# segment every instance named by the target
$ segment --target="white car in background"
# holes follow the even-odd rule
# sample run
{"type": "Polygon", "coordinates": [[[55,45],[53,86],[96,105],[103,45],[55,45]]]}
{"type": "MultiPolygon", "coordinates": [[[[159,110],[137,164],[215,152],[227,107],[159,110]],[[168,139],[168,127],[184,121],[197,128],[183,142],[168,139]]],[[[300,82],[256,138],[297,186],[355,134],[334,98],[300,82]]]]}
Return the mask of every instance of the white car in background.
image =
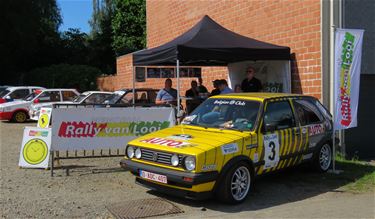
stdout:
{"type": "MultiPolygon", "coordinates": [[[[62,103],[67,104],[99,104],[103,102],[104,100],[113,94],[112,92],[96,91],[88,91],[81,94],[75,98],[71,101],[65,101],[62,103]]],[[[41,108],[52,108],[53,104],[54,103],[41,103],[37,104],[32,104],[29,111],[29,116],[31,120],[38,120],[41,108]]]]}
{"type": "Polygon", "coordinates": [[[80,94],[74,89],[46,89],[44,90],[37,90],[26,97],[22,100],[14,101],[0,104],[0,120],[5,120],[17,122],[21,123],[26,121],[29,117],[29,112],[31,104],[42,103],[54,103],[67,101],[71,101],[80,94]]]}
{"type": "Polygon", "coordinates": [[[37,90],[42,90],[46,88],[35,86],[9,86],[0,91],[0,104],[2,103],[9,102],[17,100],[20,100],[24,98],[30,94],[37,90]]]}

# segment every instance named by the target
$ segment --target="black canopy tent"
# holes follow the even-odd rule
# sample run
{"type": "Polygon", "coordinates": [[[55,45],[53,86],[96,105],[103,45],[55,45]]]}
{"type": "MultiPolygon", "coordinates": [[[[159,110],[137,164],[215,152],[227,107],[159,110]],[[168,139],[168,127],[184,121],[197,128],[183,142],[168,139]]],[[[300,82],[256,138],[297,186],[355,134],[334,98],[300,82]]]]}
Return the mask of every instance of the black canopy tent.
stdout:
{"type": "MultiPolygon", "coordinates": [[[[206,15],[194,26],[186,32],[173,40],[158,47],[139,51],[133,53],[133,66],[172,66],[176,65],[177,80],[177,89],[179,95],[179,65],[190,66],[226,66],[230,63],[239,62],[249,60],[290,60],[290,48],[267,43],[263,42],[240,35],[225,28],[217,23],[206,15]]],[[[178,98],[178,106],[180,102],[180,98],[178,98]]]]}

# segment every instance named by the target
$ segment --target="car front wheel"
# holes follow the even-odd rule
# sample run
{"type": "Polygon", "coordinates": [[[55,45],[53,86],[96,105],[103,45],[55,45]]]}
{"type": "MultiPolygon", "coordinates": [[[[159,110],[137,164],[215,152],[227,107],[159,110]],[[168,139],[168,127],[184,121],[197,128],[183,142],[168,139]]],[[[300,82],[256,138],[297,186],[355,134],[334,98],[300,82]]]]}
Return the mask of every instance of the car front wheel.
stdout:
{"type": "Polygon", "coordinates": [[[235,204],[243,202],[247,197],[252,186],[252,172],[249,165],[245,162],[239,162],[230,169],[226,174],[223,181],[219,186],[217,191],[217,195],[220,201],[231,204],[235,204]]]}
{"type": "Polygon", "coordinates": [[[26,121],[28,117],[26,113],[22,111],[19,111],[15,112],[12,118],[12,121],[19,123],[22,123],[26,121]]]}

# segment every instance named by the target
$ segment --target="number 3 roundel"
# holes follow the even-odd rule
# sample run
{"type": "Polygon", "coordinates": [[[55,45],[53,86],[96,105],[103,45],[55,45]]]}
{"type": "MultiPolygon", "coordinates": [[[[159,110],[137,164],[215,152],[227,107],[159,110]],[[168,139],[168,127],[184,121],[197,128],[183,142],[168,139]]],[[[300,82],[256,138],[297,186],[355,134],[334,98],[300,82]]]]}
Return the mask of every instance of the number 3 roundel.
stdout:
{"type": "Polygon", "coordinates": [[[275,133],[273,134],[264,135],[264,149],[265,151],[264,156],[265,166],[264,164],[264,169],[266,169],[274,167],[278,164],[280,158],[279,155],[279,151],[280,147],[279,144],[278,135],[275,133]]]}

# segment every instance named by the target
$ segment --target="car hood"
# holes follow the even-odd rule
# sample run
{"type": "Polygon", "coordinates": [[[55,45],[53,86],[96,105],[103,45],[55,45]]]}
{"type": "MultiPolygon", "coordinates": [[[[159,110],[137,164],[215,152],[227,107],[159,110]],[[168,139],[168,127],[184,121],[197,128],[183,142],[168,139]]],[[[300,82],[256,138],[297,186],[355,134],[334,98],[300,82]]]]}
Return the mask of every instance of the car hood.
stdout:
{"type": "Polygon", "coordinates": [[[129,145],[139,146],[152,149],[165,151],[169,152],[195,155],[223,145],[231,143],[239,140],[250,135],[250,132],[242,132],[234,130],[223,130],[211,128],[204,128],[195,126],[185,125],[179,125],[148,134],[129,142],[129,145]]]}

